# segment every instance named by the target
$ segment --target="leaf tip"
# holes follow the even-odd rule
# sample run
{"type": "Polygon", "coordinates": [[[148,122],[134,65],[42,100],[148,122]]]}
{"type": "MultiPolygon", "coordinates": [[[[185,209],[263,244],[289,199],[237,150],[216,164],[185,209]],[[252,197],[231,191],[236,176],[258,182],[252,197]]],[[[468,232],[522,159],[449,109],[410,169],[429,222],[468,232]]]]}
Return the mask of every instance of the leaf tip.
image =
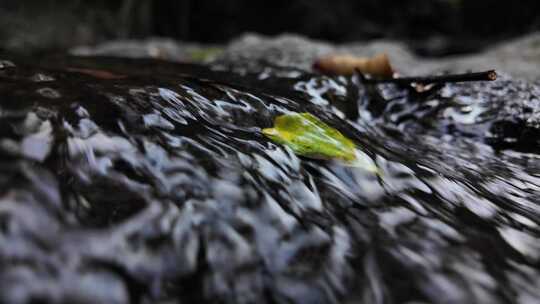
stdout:
{"type": "Polygon", "coordinates": [[[263,128],[261,131],[261,133],[265,135],[271,137],[269,136],[274,136],[278,135],[279,132],[274,128],[263,128]]]}

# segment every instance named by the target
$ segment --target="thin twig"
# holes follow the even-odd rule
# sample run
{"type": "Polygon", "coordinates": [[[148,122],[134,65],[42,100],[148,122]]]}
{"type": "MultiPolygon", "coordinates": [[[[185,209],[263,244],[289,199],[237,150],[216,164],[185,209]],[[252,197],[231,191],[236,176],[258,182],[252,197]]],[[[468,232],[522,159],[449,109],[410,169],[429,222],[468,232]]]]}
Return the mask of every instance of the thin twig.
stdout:
{"type": "Polygon", "coordinates": [[[428,84],[451,83],[461,82],[476,81],[492,81],[497,79],[497,74],[495,70],[491,70],[483,72],[468,73],[462,74],[453,74],[432,76],[418,77],[387,78],[377,79],[366,78],[361,72],[357,70],[357,74],[360,75],[362,82],[367,83],[392,83],[402,85],[409,85],[413,83],[426,85],[428,84]]]}

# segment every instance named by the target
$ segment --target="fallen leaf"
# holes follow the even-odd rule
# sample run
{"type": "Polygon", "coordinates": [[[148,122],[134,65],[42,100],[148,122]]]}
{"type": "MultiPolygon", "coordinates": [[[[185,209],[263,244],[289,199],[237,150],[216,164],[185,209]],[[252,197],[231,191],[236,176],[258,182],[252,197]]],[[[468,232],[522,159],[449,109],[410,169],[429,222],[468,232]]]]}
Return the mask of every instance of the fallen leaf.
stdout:
{"type": "Polygon", "coordinates": [[[367,154],[357,149],[353,141],[349,139],[337,130],[328,125],[309,113],[295,113],[291,114],[287,114],[276,117],[273,128],[266,128],[262,130],[263,134],[278,143],[290,147],[294,153],[303,156],[316,159],[335,160],[343,161],[348,166],[359,167],[370,172],[379,173],[378,168],[367,154]]]}
{"type": "Polygon", "coordinates": [[[310,113],[295,113],[278,116],[275,120],[273,128],[262,129],[262,133],[274,141],[289,147],[297,154],[312,158],[323,159],[339,159],[347,161],[351,161],[355,159],[355,144],[349,139],[344,136],[337,130],[324,123],[310,113]]]}
{"type": "Polygon", "coordinates": [[[352,75],[357,70],[364,74],[368,74],[379,77],[392,77],[394,72],[390,64],[388,56],[384,54],[378,54],[371,58],[365,57],[358,57],[350,55],[331,55],[318,59],[314,64],[314,69],[318,70],[324,73],[343,75],[352,75]]]}
{"type": "Polygon", "coordinates": [[[108,80],[121,79],[127,78],[127,76],[123,75],[115,74],[111,72],[104,70],[91,69],[77,68],[72,68],[70,67],[66,69],[70,72],[74,72],[82,74],[85,74],[96,78],[108,80]]]}

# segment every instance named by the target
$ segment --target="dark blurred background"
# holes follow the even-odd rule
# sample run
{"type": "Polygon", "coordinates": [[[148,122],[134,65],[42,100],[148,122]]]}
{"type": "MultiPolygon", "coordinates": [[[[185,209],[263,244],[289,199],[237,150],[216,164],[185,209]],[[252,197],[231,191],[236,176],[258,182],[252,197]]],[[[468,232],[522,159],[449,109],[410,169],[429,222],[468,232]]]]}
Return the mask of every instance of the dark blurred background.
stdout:
{"type": "Polygon", "coordinates": [[[0,4],[0,48],[21,52],[56,51],[83,44],[91,45],[113,39],[142,38],[153,36],[168,37],[179,40],[206,43],[224,43],[245,32],[256,32],[268,35],[284,33],[298,33],[309,37],[339,43],[384,38],[394,39],[406,42],[418,55],[437,56],[478,51],[493,43],[540,29],[540,0],[507,1],[481,0],[360,0],[356,1],[338,0],[327,1],[307,0],[280,0],[264,1],[242,0],[213,1],[209,0],[96,0],[91,1],[75,0],[2,0],[0,4]]]}

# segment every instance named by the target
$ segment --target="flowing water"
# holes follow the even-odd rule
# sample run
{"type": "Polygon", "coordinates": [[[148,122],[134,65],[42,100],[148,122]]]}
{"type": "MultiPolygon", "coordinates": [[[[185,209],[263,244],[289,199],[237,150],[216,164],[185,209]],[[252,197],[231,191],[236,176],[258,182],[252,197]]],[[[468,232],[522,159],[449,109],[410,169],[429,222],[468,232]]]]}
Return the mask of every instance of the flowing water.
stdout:
{"type": "Polygon", "coordinates": [[[55,58],[38,62],[5,55],[0,68],[0,303],[538,303],[540,296],[540,145],[539,139],[540,87],[505,77],[491,83],[451,84],[432,94],[421,96],[391,85],[365,86],[356,78],[328,77],[265,64],[258,70],[220,65],[208,67],[142,60],[55,58]],[[292,112],[309,112],[352,139],[379,167],[376,173],[334,162],[304,158],[262,136],[261,129],[271,127],[276,116],[292,112]]]}

